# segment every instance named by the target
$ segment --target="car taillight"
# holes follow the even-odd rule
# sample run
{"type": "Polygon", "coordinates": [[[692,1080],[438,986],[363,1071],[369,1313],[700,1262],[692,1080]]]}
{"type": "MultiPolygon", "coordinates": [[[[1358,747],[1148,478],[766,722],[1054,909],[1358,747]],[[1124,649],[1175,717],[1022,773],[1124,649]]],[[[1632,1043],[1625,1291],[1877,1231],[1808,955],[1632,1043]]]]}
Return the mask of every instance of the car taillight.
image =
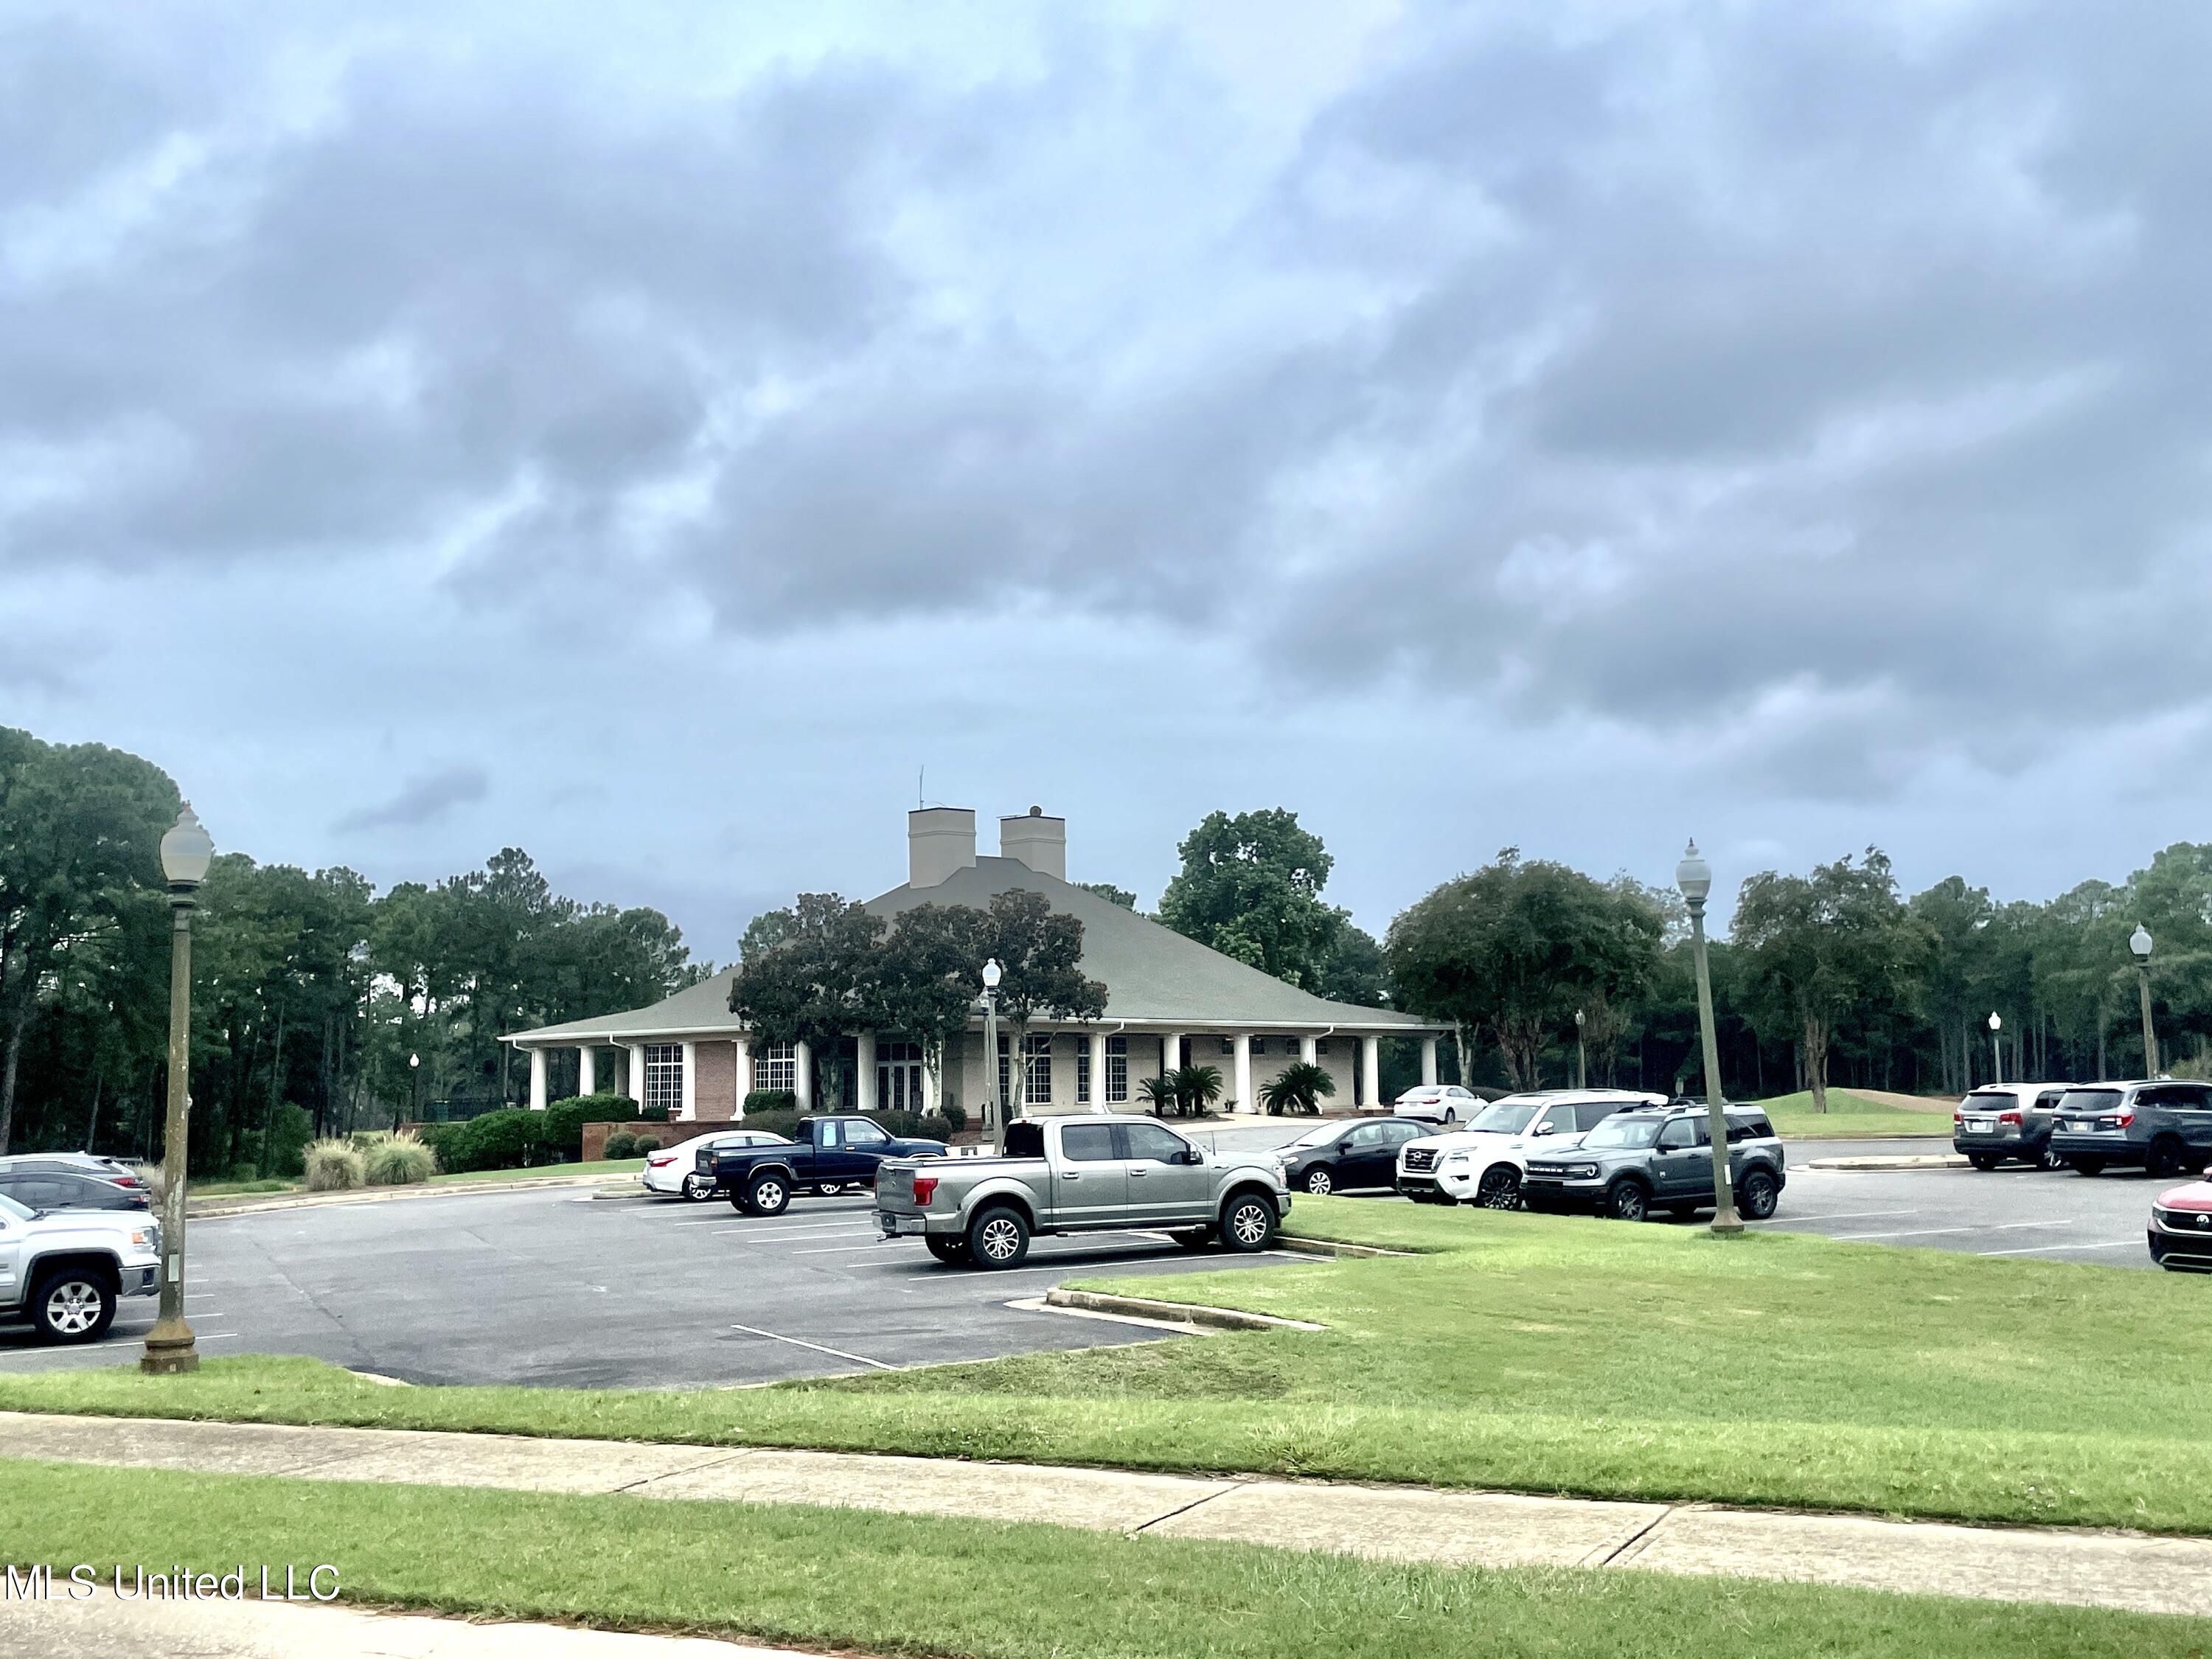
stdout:
{"type": "Polygon", "coordinates": [[[2121,1113],[2111,1121],[2114,1127],[2125,1128],[2132,1125],[2136,1115],[2131,1109],[2121,1113]]]}
{"type": "Polygon", "coordinates": [[[913,1191],[915,1200],[919,1205],[927,1206],[931,1202],[941,1178],[934,1176],[917,1176],[914,1180],[913,1191]]]}
{"type": "Polygon", "coordinates": [[[2018,1111],[2006,1111],[1998,1114],[1997,1121],[2002,1124],[2018,1126],[2023,1124],[2022,1114],[2018,1111]]]}
{"type": "Polygon", "coordinates": [[[672,1152],[649,1155],[647,1160],[648,1166],[657,1168],[664,1167],[677,1161],[677,1155],[672,1152]]]}
{"type": "Polygon", "coordinates": [[[142,1183],[135,1177],[125,1174],[105,1177],[112,1184],[124,1188],[138,1188],[142,1183]]]}
{"type": "Polygon", "coordinates": [[[1963,1111],[1954,1110],[1954,1126],[1962,1124],[1964,1120],[1963,1111]]]}

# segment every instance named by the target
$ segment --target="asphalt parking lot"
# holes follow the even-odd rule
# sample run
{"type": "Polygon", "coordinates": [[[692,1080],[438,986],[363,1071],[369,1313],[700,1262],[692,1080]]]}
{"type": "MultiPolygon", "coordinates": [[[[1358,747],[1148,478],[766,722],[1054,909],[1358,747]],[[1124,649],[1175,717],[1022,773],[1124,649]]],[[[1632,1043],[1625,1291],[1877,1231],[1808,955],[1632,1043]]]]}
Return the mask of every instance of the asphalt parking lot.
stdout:
{"type": "MultiPolygon", "coordinates": [[[[740,1215],[726,1203],[592,1199],[588,1189],[564,1188],[278,1210],[192,1223],[186,1312],[204,1355],[297,1354],[416,1383],[518,1383],[576,1387],[733,1385],[1160,1339],[1157,1329],[1009,1307],[1069,1278],[1212,1270],[1293,1261],[1282,1254],[1187,1253],[1156,1234],[1115,1233],[1036,1240],[1023,1269],[990,1273],[939,1265],[916,1240],[878,1241],[868,1196],[800,1200],[774,1220],[740,1215]]],[[[0,1335],[0,1370],[24,1370],[127,1362],[155,1320],[155,1298],[130,1298],[102,1343],[70,1349],[37,1346],[25,1326],[0,1335]]]]}

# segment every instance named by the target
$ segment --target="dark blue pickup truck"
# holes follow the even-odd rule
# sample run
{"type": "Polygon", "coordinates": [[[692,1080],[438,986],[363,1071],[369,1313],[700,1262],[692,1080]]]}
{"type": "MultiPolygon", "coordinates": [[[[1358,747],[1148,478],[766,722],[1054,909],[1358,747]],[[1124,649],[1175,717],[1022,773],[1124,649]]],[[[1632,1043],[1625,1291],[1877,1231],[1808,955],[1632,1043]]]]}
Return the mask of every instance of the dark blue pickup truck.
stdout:
{"type": "Polygon", "coordinates": [[[771,1217],[785,1212],[795,1193],[804,1190],[829,1194],[850,1187],[873,1188],[878,1165],[885,1159],[945,1156],[948,1148],[938,1140],[891,1137],[878,1123],[861,1115],[826,1115],[805,1118],[795,1127],[791,1143],[761,1146],[727,1146],[702,1147],[697,1156],[697,1172],[729,1194],[732,1206],[740,1212],[771,1217]]]}

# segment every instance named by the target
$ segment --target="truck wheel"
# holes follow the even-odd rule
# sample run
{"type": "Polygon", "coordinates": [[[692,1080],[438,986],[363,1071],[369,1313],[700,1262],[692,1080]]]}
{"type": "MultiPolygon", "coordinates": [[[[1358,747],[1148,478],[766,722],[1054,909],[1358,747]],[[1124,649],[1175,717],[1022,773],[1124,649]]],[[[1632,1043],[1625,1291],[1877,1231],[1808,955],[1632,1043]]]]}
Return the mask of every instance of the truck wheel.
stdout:
{"type": "Polygon", "coordinates": [[[1516,1210],[1521,1206],[1521,1180],[1518,1171],[1509,1165],[1493,1165],[1485,1171],[1475,1193],[1474,1202],[1481,1207],[1503,1211],[1516,1210]]]}
{"type": "Polygon", "coordinates": [[[778,1216],[787,1209],[791,1200],[790,1187],[781,1176],[772,1172],[764,1172],[753,1177],[746,1189],[747,1208],[755,1213],[766,1217],[778,1216]]]}
{"type": "Polygon", "coordinates": [[[696,1174],[685,1176],[682,1188],[682,1195],[684,1200],[695,1202],[708,1200],[715,1194],[715,1186],[712,1177],[696,1174]]]}
{"type": "Polygon", "coordinates": [[[1746,1174],[1736,1190],[1739,1212],[1744,1219],[1765,1220],[1774,1214],[1778,1204],[1778,1189],[1772,1176],[1765,1170],[1754,1169],[1746,1174]]]}
{"type": "Polygon", "coordinates": [[[2185,1147],[2178,1137],[2161,1135],[2154,1141],[2148,1155],[2146,1173],[2154,1177],[2170,1177],[2181,1174],[2185,1169],[2185,1147]]]}
{"type": "Polygon", "coordinates": [[[965,1261],[969,1257],[969,1245],[966,1237],[933,1234],[924,1236],[924,1242],[930,1254],[939,1262],[952,1265],[965,1261]]]}
{"type": "Polygon", "coordinates": [[[1968,1154],[1968,1161],[1974,1169],[1980,1171],[1993,1171],[1999,1168],[2002,1161],[1999,1155],[1978,1152],[1968,1154]]]}
{"type": "Polygon", "coordinates": [[[1622,1180],[1615,1182],[1607,1194],[1604,1212],[1608,1218],[1620,1220],[1639,1222],[1648,1218],[1650,1206],[1649,1195],[1642,1185],[1635,1180],[1622,1180]]]}
{"type": "Polygon", "coordinates": [[[985,1269],[998,1270],[1016,1267],[1027,1256],[1031,1231],[1019,1212],[1006,1205],[988,1206],[973,1219],[967,1237],[967,1255],[975,1265],[985,1269]]]}
{"type": "Polygon", "coordinates": [[[1249,1193],[1233,1198],[1224,1211],[1219,1236],[1224,1246],[1231,1251],[1248,1254],[1263,1249],[1272,1242],[1279,1219],[1273,1203],[1259,1194],[1249,1193]]]}
{"type": "Polygon", "coordinates": [[[1204,1248],[1211,1242],[1212,1233],[1209,1228],[1172,1230],[1168,1236],[1177,1246],[1188,1251],[1196,1251],[1204,1248]]]}
{"type": "Polygon", "coordinates": [[[30,1297],[29,1312],[42,1339],[61,1344],[82,1344],[96,1340],[108,1330],[117,1310],[117,1293],[112,1285],[102,1275],[90,1267],[66,1267],[52,1272],[39,1281],[30,1297]]]}
{"type": "Polygon", "coordinates": [[[830,1182],[817,1183],[814,1190],[817,1195],[824,1197],[836,1196],[843,1190],[844,1183],[832,1182],[830,1182]]]}

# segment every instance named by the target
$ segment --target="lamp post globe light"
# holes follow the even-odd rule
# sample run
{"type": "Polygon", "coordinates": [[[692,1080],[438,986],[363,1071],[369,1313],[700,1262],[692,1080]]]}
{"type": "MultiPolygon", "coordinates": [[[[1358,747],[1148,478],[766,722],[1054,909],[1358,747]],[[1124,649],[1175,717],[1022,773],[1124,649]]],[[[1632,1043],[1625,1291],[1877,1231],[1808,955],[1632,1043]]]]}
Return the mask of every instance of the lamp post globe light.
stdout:
{"type": "Polygon", "coordinates": [[[2153,946],[2152,937],[2145,927],[2138,923],[2130,938],[2129,945],[2137,962],[2140,1004],[2145,1055],[2145,1077],[2153,1078],[2160,1075],[2158,1043],[2153,1016],[2148,971],[2153,946]]]}
{"type": "Polygon", "coordinates": [[[1723,1097],[1721,1092],[1719,1058],[1704,918],[1713,873],[1692,839],[1675,872],[1678,888],[1686,900],[1691,916],[1702,1041],[1715,1209],[1711,1231],[1723,1235],[1740,1234],[1744,1229],[1733,1203],[1723,1097]]]}
{"type": "Polygon", "coordinates": [[[1989,1015],[1988,1026],[1991,1035],[1993,1062],[1993,1082],[2001,1085],[2003,1081],[2003,1066],[2000,1034],[2002,1024],[2001,1015],[1994,1011],[1989,1015]]]}
{"type": "Polygon", "coordinates": [[[988,1076],[994,1151],[1002,1153],[1005,1148],[1006,1103],[1001,1084],[996,1010],[997,989],[1002,979],[1002,970],[994,957],[988,959],[981,971],[985,1019],[986,1073],[988,1076]]]}
{"type": "Polygon", "coordinates": [[[157,1321],[145,1339],[141,1370],[161,1375],[196,1372],[198,1361],[193,1334],[185,1319],[183,1307],[189,1100],[188,1087],[191,975],[190,921],[198,890],[208,874],[213,857],[213,842],[187,801],[160,845],[161,860],[173,910],[172,972],[161,1231],[161,1268],[157,1321]]]}

